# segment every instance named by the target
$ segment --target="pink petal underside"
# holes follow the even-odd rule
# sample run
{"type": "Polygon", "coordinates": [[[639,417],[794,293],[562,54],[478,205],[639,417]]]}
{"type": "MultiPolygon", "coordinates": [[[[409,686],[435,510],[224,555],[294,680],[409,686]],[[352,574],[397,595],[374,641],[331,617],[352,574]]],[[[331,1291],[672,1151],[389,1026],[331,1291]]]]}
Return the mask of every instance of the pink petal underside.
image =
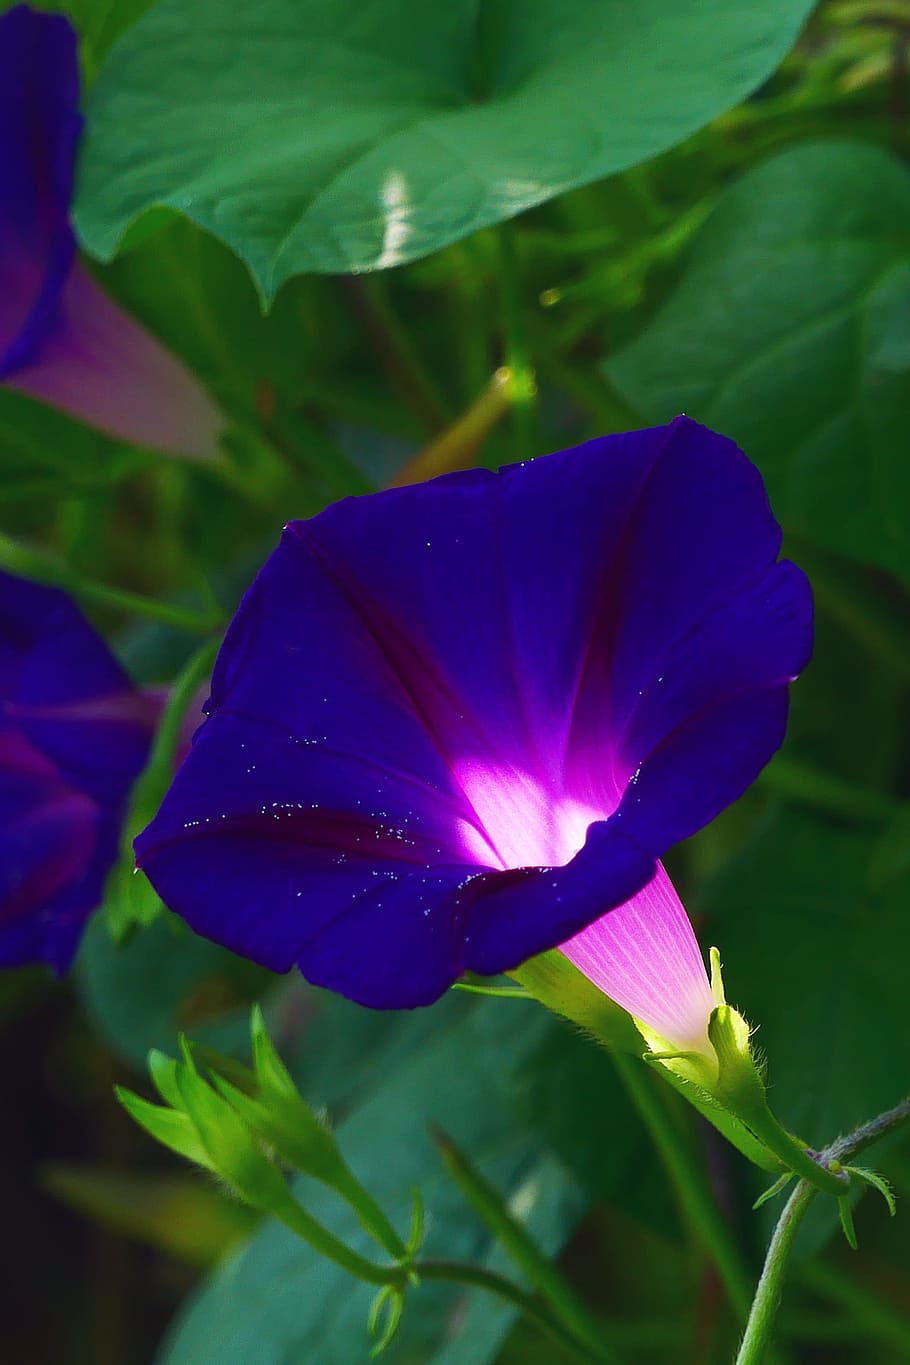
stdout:
{"type": "Polygon", "coordinates": [[[127,442],[174,454],[209,460],[219,457],[218,437],[224,420],[206,391],[181,362],[107,296],[78,262],[71,272],[60,302],[58,320],[42,345],[39,359],[19,370],[5,382],[10,386],[127,442]]]}
{"type": "Polygon", "coordinates": [[[704,1051],[708,1048],[707,1025],[714,1003],[701,951],[685,910],[662,864],[651,882],[631,900],[613,910],[561,946],[562,953],[607,996],[674,1046],[687,1050],[704,1051]]]}

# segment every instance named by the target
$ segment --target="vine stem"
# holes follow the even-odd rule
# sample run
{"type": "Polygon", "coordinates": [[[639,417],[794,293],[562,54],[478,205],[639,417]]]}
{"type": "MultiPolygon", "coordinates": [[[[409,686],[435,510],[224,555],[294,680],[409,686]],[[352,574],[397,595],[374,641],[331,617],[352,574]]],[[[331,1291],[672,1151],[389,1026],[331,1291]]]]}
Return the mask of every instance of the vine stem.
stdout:
{"type": "MultiPolygon", "coordinates": [[[[789,1253],[800,1224],[817,1190],[813,1185],[801,1180],[788,1199],[773,1232],[735,1365],[759,1365],[765,1357],[779,1306],[789,1253]]],[[[821,1155],[821,1163],[844,1162],[910,1119],[910,1097],[830,1145],[821,1155]]]]}
{"type": "Polygon", "coordinates": [[[512,223],[503,223],[498,230],[502,325],[506,366],[512,378],[512,402],[514,418],[515,459],[526,459],[537,452],[537,386],[535,373],[531,359],[524,314],[524,304],[518,267],[514,229],[512,223]]]}
{"type": "Polygon", "coordinates": [[[173,604],[149,598],[85,578],[49,553],[19,544],[8,536],[0,534],[0,567],[43,584],[64,589],[79,600],[140,616],[192,633],[210,634],[224,625],[218,617],[173,604]]]}
{"type": "Polygon", "coordinates": [[[574,1339],[586,1348],[591,1358],[611,1362],[614,1358],[605,1345],[601,1325],[556,1266],[542,1251],[521,1222],[504,1202],[499,1194],[441,1130],[435,1129],[432,1134],[449,1176],[497,1242],[519,1268],[545,1301],[548,1307],[574,1339]]]}
{"type": "Polygon", "coordinates": [[[413,1269],[420,1279],[451,1282],[485,1290],[517,1309],[531,1322],[544,1330],[581,1361],[609,1365],[615,1359],[605,1346],[599,1350],[594,1350],[568,1331],[560,1322],[541,1302],[506,1278],[481,1266],[454,1261],[440,1260],[418,1260],[413,1263],[413,1269]]]}
{"type": "Polygon", "coordinates": [[[788,1256],[803,1216],[817,1191],[813,1186],[801,1180],[788,1199],[773,1232],[745,1331],[735,1365],[757,1365],[762,1359],[769,1342],[781,1295],[788,1256]]]}

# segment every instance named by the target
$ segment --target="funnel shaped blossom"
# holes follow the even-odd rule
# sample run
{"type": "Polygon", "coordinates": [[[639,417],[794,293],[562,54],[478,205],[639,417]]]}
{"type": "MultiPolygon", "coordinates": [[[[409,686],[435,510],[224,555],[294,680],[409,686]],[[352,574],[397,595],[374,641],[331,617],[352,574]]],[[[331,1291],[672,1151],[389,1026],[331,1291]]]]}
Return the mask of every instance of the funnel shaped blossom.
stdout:
{"type": "Polygon", "coordinates": [[[60,972],[69,966],[88,915],[100,902],[106,877],[117,856],[120,831],[131,784],[144,766],[161,702],[136,690],[96,632],[64,593],[0,573],[0,967],[42,960],[60,972]]]}
{"type": "Polygon", "coordinates": [[[0,17],[0,381],[124,440],[173,453],[208,458],[216,455],[220,416],[206,393],[177,359],[125,313],[94,282],[75,257],[75,242],[69,219],[77,145],[81,129],[76,35],[67,19],[18,6],[0,17]]]}
{"type": "Polygon", "coordinates": [[[296,964],[309,979],[373,1007],[416,1006],[434,1001],[464,970],[495,974],[566,941],[652,883],[664,850],[701,827],[744,790],[780,744],[786,724],[788,683],[807,661],[811,641],[811,596],[801,571],[777,558],[781,538],[756,470],[731,441],[681,417],[668,426],[614,436],[494,473],[480,469],[338,503],[308,521],[291,523],[239,607],[216,664],[208,715],[155,820],[136,842],[138,859],[163,899],[197,931],[279,972],[296,964]]]}
{"type": "Polygon", "coordinates": [[[713,1059],[713,1049],[708,1036],[708,1024],[715,1001],[701,952],[685,910],[661,863],[656,873],[646,887],[622,905],[604,915],[561,946],[561,950],[584,975],[665,1044],[668,1050],[697,1053],[713,1059]]]}

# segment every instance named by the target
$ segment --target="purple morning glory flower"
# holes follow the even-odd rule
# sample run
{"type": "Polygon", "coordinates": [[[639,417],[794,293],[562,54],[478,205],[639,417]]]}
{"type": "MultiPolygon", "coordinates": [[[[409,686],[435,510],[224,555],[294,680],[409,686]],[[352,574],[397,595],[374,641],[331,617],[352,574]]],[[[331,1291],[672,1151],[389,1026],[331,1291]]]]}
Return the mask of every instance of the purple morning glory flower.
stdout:
{"type": "Polygon", "coordinates": [[[209,715],[154,821],[136,842],[139,861],[166,903],[201,933],[279,972],[296,964],[309,979],[373,1007],[416,1006],[434,1001],[465,970],[494,975],[566,941],[653,883],[662,853],[709,821],[750,783],[783,740],[790,682],[806,661],[811,647],[811,599],[803,573],[778,557],[781,538],[757,471],[733,443],[683,417],[666,427],[613,436],[495,473],[476,470],[338,503],[306,522],[293,522],[240,605],[215,667],[209,715]]]}
{"type": "Polygon", "coordinates": [[[18,6],[0,16],[0,381],[124,440],[172,453],[207,458],[216,456],[221,417],[207,394],[181,363],[123,311],[95,283],[77,259],[69,217],[77,147],[81,126],[76,35],[67,19],[18,6]]]}
{"type": "Polygon", "coordinates": [[[144,766],[161,702],[135,689],[98,634],[65,593],[0,573],[0,967],[44,960],[60,973],[70,965],[86,920],[101,900],[105,879],[118,854],[119,835],[131,785],[144,766]]]}

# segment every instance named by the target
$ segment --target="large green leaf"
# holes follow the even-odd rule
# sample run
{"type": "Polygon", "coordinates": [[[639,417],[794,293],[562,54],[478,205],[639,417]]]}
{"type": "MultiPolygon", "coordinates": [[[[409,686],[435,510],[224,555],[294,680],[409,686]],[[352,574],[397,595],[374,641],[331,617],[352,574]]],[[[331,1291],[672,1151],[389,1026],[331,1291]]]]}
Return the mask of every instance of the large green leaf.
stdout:
{"type": "Polygon", "coordinates": [[[96,915],[88,925],[80,950],[76,976],[80,997],[93,1024],[114,1051],[138,1067],[143,1067],[148,1049],[174,1050],[178,1031],[185,1029],[226,1050],[245,1047],[248,1030],[248,1009],[245,1003],[268,975],[217,945],[190,933],[180,921],[165,915],[139,931],[122,946],[113,941],[102,915],[96,915]]]}
{"type": "Polygon", "coordinates": [[[811,0],[765,0],[762,5],[734,6],[723,0],[463,0],[441,5],[353,0],[264,0],[246,7],[227,0],[163,0],[113,50],[91,95],[77,209],[78,230],[90,252],[109,260],[129,223],[153,205],[170,205],[209,229],[246,260],[267,297],[294,273],[360,270],[409,261],[569,189],[642,161],[678,142],[756,88],[780,62],[812,6],[811,0]]]}
{"type": "Polygon", "coordinates": [[[827,547],[906,575],[910,572],[910,465],[906,458],[906,435],[910,421],[910,177],[898,161],[871,145],[831,141],[787,150],[750,172],[726,192],[697,241],[679,287],[641,335],[605,364],[610,379],[647,418],[662,421],[681,410],[732,435],[762,467],[776,511],[788,525],[827,547]]]}
{"type": "MultiPolygon", "coordinates": [[[[421,1018],[421,1047],[384,1059],[374,1072],[374,1092],[339,1129],[340,1144],[354,1170],[404,1230],[413,1186],[419,1186],[426,1199],[428,1220],[427,1255],[478,1261],[513,1274],[491,1249],[488,1236],[445,1175],[427,1130],[430,1123],[440,1124],[510,1199],[512,1210],[525,1221],[550,1254],[556,1252],[584,1209],[584,1198],[561,1164],[513,1116],[518,1071],[558,1024],[535,1006],[448,996],[421,1018]]],[[[174,1328],[163,1359],[170,1365],[280,1365],[293,1361],[318,1361],[320,1365],[366,1365],[370,1346],[365,1327],[371,1292],[319,1258],[279,1225],[268,1224],[243,1253],[220,1270],[174,1328]]],[[[481,1365],[492,1357],[515,1316],[496,1300],[445,1285],[424,1284],[410,1297],[400,1335],[384,1358],[391,1365],[481,1365]]],[[[605,1142],[600,1159],[618,1187],[634,1161],[639,1138],[632,1115],[620,1103],[611,1143],[605,1142]]],[[[308,1208],[364,1251],[372,1250],[352,1220],[328,1192],[301,1184],[308,1208]]]]}
{"type": "MultiPolygon", "coordinates": [[[[148,9],[154,0],[42,0],[41,11],[61,12],[67,16],[79,33],[82,45],[81,51],[86,74],[91,77],[98,61],[122,33],[148,9]]],[[[0,14],[13,7],[22,0],[0,0],[0,14]]]]}
{"type": "Polygon", "coordinates": [[[709,935],[723,953],[727,995],[759,1029],[756,1040],[768,1058],[771,1101],[780,1118],[813,1145],[821,1146],[899,1101],[906,1094],[910,1075],[910,1032],[906,1027],[907,967],[910,950],[907,866],[882,860],[879,836],[791,809],[781,809],[708,891],[708,907],[714,912],[709,935]]]}

